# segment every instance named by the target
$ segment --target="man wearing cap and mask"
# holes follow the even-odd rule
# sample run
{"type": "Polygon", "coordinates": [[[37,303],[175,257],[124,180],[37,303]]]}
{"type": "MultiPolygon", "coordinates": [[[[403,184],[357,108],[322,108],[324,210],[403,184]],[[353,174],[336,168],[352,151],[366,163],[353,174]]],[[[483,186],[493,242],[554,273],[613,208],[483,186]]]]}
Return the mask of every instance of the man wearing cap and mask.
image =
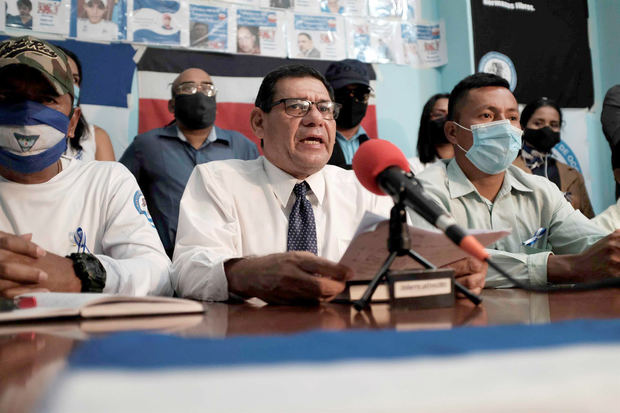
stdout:
{"type": "Polygon", "coordinates": [[[6,40],[0,44],[0,295],[9,297],[32,291],[101,292],[131,295],[170,294],[169,261],[157,236],[141,192],[132,176],[122,165],[112,162],[83,162],[63,156],[68,138],[73,135],[79,116],[79,108],[73,108],[73,80],[66,56],[57,48],[44,41],[29,36],[6,40]]]}
{"type": "Polygon", "coordinates": [[[352,159],[360,145],[369,139],[364,128],[360,125],[362,120],[365,116],[371,91],[368,65],[353,59],[347,59],[333,63],[326,69],[325,77],[333,88],[336,102],[342,105],[339,116],[336,122],[336,140],[331,158],[329,159],[328,164],[339,166],[346,169],[351,169],[352,159]]]}
{"type": "Polygon", "coordinates": [[[255,144],[238,132],[221,129],[214,125],[216,117],[216,88],[210,76],[203,69],[191,68],[182,72],[172,83],[172,97],[168,103],[168,110],[175,115],[175,120],[166,127],[158,128],[136,136],[123,155],[120,160],[134,175],[143,191],[156,227],[167,253],[171,258],[174,248],[176,234],[180,200],[193,168],[197,165],[215,160],[234,159],[250,160],[258,157],[258,151],[255,144]]]}
{"type": "MultiPolygon", "coordinates": [[[[496,230],[509,228],[513,231],[506,237],[493,244],[489,251],[495,263],[520,281],[535,286],[544,286],[548,283],[572,283],[620,276],[620,230],[604,238],[607,233],[593,224],[579,211],[573,208],[555,184],[546,178],[526,173],[512,163],[520,150],[522,133],[517,102],[509,88],[508,82],[494,74],[478,73],[464,78],[450,93],[447,119],[444,129],[447,138],[454,146],[455,158],[434,163],[417,176],[428,194],[453,215],[459,225],[468,228],[496,230]]],[[[486,280],[487,287],[509,287],[513,284],[489,267],[486,280]]],[[[412,215],[413,224],[421,227],[429,224],[412,215]]]]}

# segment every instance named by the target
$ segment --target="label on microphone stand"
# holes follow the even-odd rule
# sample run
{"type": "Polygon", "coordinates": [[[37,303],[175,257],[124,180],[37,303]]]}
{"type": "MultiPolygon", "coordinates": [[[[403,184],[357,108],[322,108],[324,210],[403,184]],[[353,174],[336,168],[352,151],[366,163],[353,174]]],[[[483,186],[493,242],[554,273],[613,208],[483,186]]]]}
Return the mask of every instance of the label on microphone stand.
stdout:
{"type": "MultiPolygon", "coordinates": [[[[453,270],[449,269],[423,270],[413,269],[400,271],[390,271],[384,281],[380,283],[371,298],[371,303],[388,303],[395,307],[418,308],[451,307],[454,303],[454,295],[453,270]]],[[[368,287],[370,280],[350,280],[342,294],[335,298],[334,302],[344,302],[348,303],[360,299],[368,287]]]]}
{"type": "Polygon", "coordinates": [[[422,280],[400,281],[394,283],[394,299],[426,296],[446,294],[450,294],[452,290],[452,280],[449,278],[440,278],[438,279],[422,280]]]}
{"type": "Polygon", "coordinates": [[[415,309],[445,307],[449,307],[453,306],[455,301],[454,280],[454,271],[451,269],[438,269],[434,270],[415,270],[391,271],[387,277],[390,296],[390,304],[394,307],[401,307],[415,309]]]}

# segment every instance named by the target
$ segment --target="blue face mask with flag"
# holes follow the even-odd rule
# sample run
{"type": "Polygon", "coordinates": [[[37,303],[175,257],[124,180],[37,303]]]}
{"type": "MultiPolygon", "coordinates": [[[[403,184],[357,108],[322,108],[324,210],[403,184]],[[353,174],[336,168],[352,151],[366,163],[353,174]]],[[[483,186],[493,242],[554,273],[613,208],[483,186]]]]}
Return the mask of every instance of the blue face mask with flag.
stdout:
{"type": "Polygon", "coordinates": [[[515,160],[522,145],[521,138],[523,131],[515,126],[513,126],[508,119],[491,122],[471,125],[471,129],[466,128],[455,122],[456,125],[464,129],[472,132],[473,138],[473,145],[467,151],[459,145],[456,145],[466,153],[466,157],[481,171],[491,175],[497,174],[506,170],[511,163],[515,160]]]}
{"type": "Polygon", "coordinates": [[[38,172],[48,167],[58,160],[65,151],[67,146],[66,136],[70,120],[67,116],[60,112],[37,102],[25,101],[14,104],[0,104],[0,165],[17,172],[26,174],[38,172]]]}

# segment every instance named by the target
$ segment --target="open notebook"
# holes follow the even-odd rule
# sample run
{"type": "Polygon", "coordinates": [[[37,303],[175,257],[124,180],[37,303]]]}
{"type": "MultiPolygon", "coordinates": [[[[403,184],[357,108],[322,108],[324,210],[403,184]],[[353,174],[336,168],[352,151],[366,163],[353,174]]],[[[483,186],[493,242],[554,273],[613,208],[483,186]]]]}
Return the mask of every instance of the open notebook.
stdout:
{"type": "Polygon", "coordinates": [[[31,308],[0,312],[0,323],[25,320],[74,317],[89,318],[134,316],[195,313],[205,312],[202,303],[190,300],[176,298],[152,296],[136,297],[91,293],[35,293],[23,295],[19,297],[34,297],[37,306],[31,308]]]}

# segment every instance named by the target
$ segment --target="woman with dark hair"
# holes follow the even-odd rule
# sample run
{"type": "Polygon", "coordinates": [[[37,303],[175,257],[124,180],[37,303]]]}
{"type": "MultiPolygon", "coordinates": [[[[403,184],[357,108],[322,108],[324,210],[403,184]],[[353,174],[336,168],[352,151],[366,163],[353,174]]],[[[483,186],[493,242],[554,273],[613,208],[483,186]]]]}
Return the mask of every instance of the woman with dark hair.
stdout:
{"type": "Polygon", "coordinates": [[[423,108],[419,126],[417,146],[418,157],[410,159],[413,172],[418,173],[422,171],[427,165],[439,159],[446,159],[454,157],[454,150],[452,144],[446,139],[443,128],[445,123],[448,110],[448,102],[449,94],[444,93],[440,93],[432,96],[426,103],[423,108]]]}
{"type": "MultiPolygon", "coordinates": [[[[75,131],[74,137],[70,139],[65,155],[86,161],[96,160],[103,161],[115,161],[114,151],[109,136],[105,130],[95,125],[88,124],[82,112],[75,131]]],[[[80,61],[74,53],[62,47],[58,46],[67,56],[70,67],[72,71],[74,83],[74,107],[79,110],[79,103],[80,87],[82,80],[82,69],[80,61]]]]}
{"type": "Polygon", "coordinates": [[[592,218],[594,215],[582,174],[575,169],[555,159],[552,154],[552,148],[561,141],[560,134],[562,123],[562,111],[555,101],[542,97],[526,105],[521,114],[520,122],[523,129],[523,147],[514,164],[529,173],[545,177],[555,183],[575,209],[579,209],[587,218],[592,218]]]}

